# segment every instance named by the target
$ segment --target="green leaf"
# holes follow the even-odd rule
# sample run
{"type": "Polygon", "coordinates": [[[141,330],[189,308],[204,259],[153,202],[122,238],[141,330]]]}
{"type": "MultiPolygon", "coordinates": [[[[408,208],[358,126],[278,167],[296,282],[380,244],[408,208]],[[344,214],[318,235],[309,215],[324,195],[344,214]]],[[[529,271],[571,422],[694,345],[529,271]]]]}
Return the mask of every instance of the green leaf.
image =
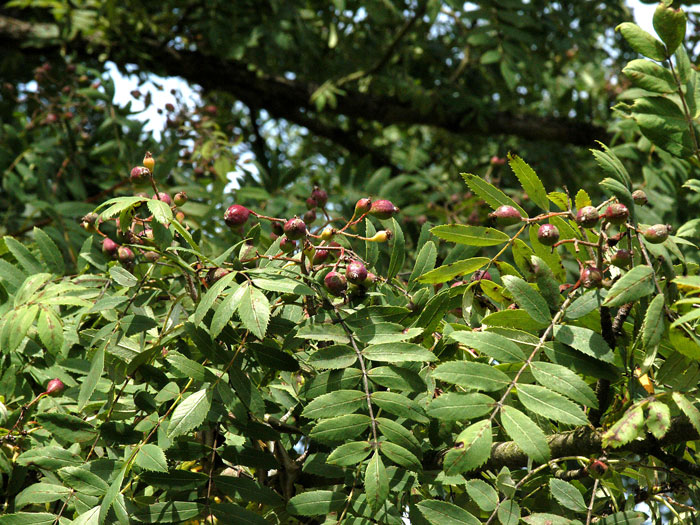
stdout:
{"type": "Polygon", "coordinates": [[[684,113],[678,105],[673,101],[664,97],[642,97],[636,99],[631,109],[632,115],[643,135],[656,145],[674,155],[681,157],[686,157],[691,155],[693,151],[693,143],[687,127],[684,113]]]}
{"type": "Polygon", "coordinates": [[[96,351],[92,358],[90,369],[87,375],[81,384],[78,399],[78,410],[82,412],[92,396],[99,380],[103,372],[105,352],[103,346],[100,346],[96,351]]]}
{"type": "Polygon", "coordinates": [[[410,361],[417,362],[431,362],[436,360],[437,358],[433,353],[419,345],[411,343],[384,343],[386,344],[371,345],[362,350],[362,353],[365,358],[373,361],[397,363],[410,361]]]}
{"type": "Polygon", "coordinates": [[[502,336],[492,332],[455,331],[449,334],[449,338],[476,350],[503,363],[522,362],[526,360],[524,352],[514,343],[502,336]]]}
{"type": "Polygon", "coordinates": [[[51,272],[58,275],[63,275],[65,268],[64,260],[61,251],[50,237],[42,230],[34,226],[33,232],[34,238],[44,261],[51,272]]]}
{"type": "Polygon", "coordinates": [[[481,416],[491,411],[495,405],[495,400],[485,394],[477,393],[461,393],[449,392],[432,399],[426,410],[427,414],[431,417],[436,419],[449,421],[468,420],[481,416]]]}
{"type": "Polygon", "coordinates": [[[616,26],[616,31],[620,31],[623,36],[635,51],[647,57],[657,61],[664,61],[667,57],[667,53],[664,44],[635,24],[630,22],[626,22],[616,26]]]}
{"type": "Polygon", "coordinates": [[[510,166],[530,200],[546,212],[549,211],[549,203],[546,191],[541,181],[533,169],[520,157],[509,153],[508,156],[510,166]]]}
{"type": "Polygon", "coordinates": [[[604,172],[613,177],[623,184],[625,187],[630,188],[632,187],[631,179],[626,169],[615,153],[607,147],[604,143],[597,141],[602,150],[603,151],[590,149],[593,154],[597,162],[604,172]]]}
{"type": "Polygon", "coordinates": [[[145,523],[180,523],[197,517],[203,515],[207,507],[201,503],[182,501],[170,501],[163,503],[156,503],[143,507],[137,507],[131,512],[130,517],[137,521],[145,523]]]}
{"type": "Polygon", "coordinates": [[[395,421],[382,417],[377,417],[376,419],[379,431],[385,436],[387,440],[405,448],[417,455],[421,455],[421,445],[411,431],[395,421]]]}
{"type": "Polygon", "coordinates": [[[586,513],[588,510],[582,495],[576,487],[569,482],[556,478],[550,478],[549,482],[549,486],[551,494],[562,507],[568,510],[579,513],[586,513]]]}
{"type": "Polygon", "coordinates": [[[668,53],[673,53],[681,44],[685,38],[687,21],[686,16],[683,10],[677,7],[672,7],[660,2],[655,11],[652,21],[654,29],[658,35],[666,45],[668,53]]]}
{"type": "MultiPolygon", "coordinates": [[[[18,512],[8,514],[0,515],[0,525],[56,525],[58,519],[56,515],[43,512],[18,512]]],[[[63,525],[63,521],[58,521],[59,525],[63,525]]],[[[75,520],[71,523],[76,524],[75,520]]]]}
{"type": "Polygon", "coordinates": [[[435,267],[437,256],[437,249],[435,245],[432,241],[427,241],[422,247],[416,258],[415,264],[408,281],[413,281],[427,273],[435,267]]]}
{"type": "Polygon", "coordinates": [[[466,389],[492,391],[499,390],[506,387],[511,381],[509,377],[499,370],[489,365],[482,363],[463,361],[452,361],[439,364],[433,371],[432,378],[449,383],[459,385],[466,389]]]}
{"type": "Polygon", "coordinates": [[[102,497],[108,489],[108,484],[99,476],[89,470],[89,464],[78,467],[70,466],[62,468],[57,472],[66,485],[77,491],[88,495],[102,497]]]}
{"type": "Polygon", "coordinates": [[[259,339],[264,339],[267,329],[270,317],[270,305],[266,296],[258,289],[248,284],[244,284],[242,296],[240,304],[238,308],[238,313],[244,326],[259,339]]]}
{"type": "Polygon", "coordinates": [[[29,486],[20,492],[15,498],[15,508],[20,509],[28,505],[33,504],[48,503],[56,501],[70,495],[72,491],[71,489],[62,485],[41,482],[29,486]]]}
{"type": "Polygon", "coordinates": [[[309,365],[318,369],[338,369],[347,368],[353,365],[357,359],[357,355],[354,350],[349,346],[339,344],[321,348],[309,356],[308,361],[309,365]]]}
{"type": "Polygon", "coordinates": [[[422,500],[416,505],[420,512],[431,525],[480,525],[481,522],[470,513],[458,506],[445,501],[435,500],[422,500]]]}
{"type": "Polygon", "coordinates": [[[45,346],[49,353],[56,355],[61,351],[64,339],[63,326],[61,319],[52,308],[42,308],[41,308],[37,325],[37,333],[41,341],[45,346]]]}
{"type": "Polygon", "coordinates": [[[653,62],[646,60],[639,59],[630,61],[621,71],[632,81],[634,85],[646,90],[662,94],[675,92],[677,90],[674,78],[671,72],[665,68],[653,62]]]}
{"type": "Polygon", "coordinates": [[[521,515],[521,511],[519,506],[514,500],[507,500],[502,502],[498,509],[497,514],[501,525],[517,525],[520,523],[521,515]]]}
{"type": "Polygon", "coordinates": [[[234,503],[218,503],[210,506],[212,514],[218,519],[220,523],[233,523],[243,525],[267,525],[270,523],[260,515],[234,503]]]}
{"type": "Polygon", "coordinates": [[[389,264],[386,275],[386,279],[391,279],[402,269],[405,258],[405,243],[403,231],[395,218],[391,218],[392,223],[391,230],[393,234],[391,253],[389,264]]]}
{"type": "Polygon", "coordinates": [[[159,489],[172,490],[193,490],[203,486],[208,482],[208,476],[201,473],[178,469],[164,472],[152,471],[141,472],[139,476],[144,482],[151,486],[159,489]]]}
{"type": "Polygon", "coordinates": [[[109,270],[109,274],[112,279],[116,282],[122,286],[127,287],[135,287],[138,283],[138,279],[132,274],[127,270],[120,266],[112,266],[109,270]]]}
{"type": "Polygon", "coordinates": [[[216,380],[216,377],[203,366],[203,365],[184,356],[175,350],[168,352],[167,361],[174,367],[176,371],[180,373],[182,377],[187,377],[202,382],[212,382],[216,380]]]}
{"type": "Polygon", "coordinates": [[[396,464],[402,467],[415,472],[422,472],[422,465],[416,456],[406,448],[388,441],[384,441],[380,443],[380,452],[396,464]]]}
{"type": "Polygon", "coordinates": [[[441,266],[422,275],[417,280],[422,283],[429,283],[433,284],[446,282],[458,276],[474,272],[488,263],[490,259],[485,257],[476,257],[455,262],[441,266]]]}
{"type": "Polygon", "coordinates": [[[641,332],[641,340],[644,348],[651,348],[658,344],[661,340],[666,328],[664,313],[665,298],[663,294],[658,294],[652,300],[649,305],[645,314],[641,332]]]}
{"type": "Polygon", "coordinates": [[[648,416],[646,420],[646,425],[649,430],[657,439],[661,439],[668,431],[671,425],[671,418],[669,406],[658,400],[651,400],[648,405],[648,416]]]}
{"type": "Polygon", "coordinates": [[[472,480],[469,480],[466,485],[466,490],[468,494],[481,509],[487,512],[492,512],[498,505],[499,499],[498,494],[492,486],[484,481],[479,479],[472,480]]]}
{"type": "Polygon", "coordinates": [[[160,223],[164,225],[170,223],[173,219],[173,215],[170,206],[166,203],[158,199],[152,198],[147,201],[147,206],[154,219],[160,223]]]}
{"type": "Polygon", "coordinates": [[[421,423],[429,423],[428,419],[424,414],[419,404],[415,401],[401,394],[387,391],[376,391],[371,394],[371,398],[374,403],[384,410],[392,414],[421,423]]]}
{"type": "Polygon", "coordinates": [[[642,525],[647,523],[647,517],[644,513],[637,511],[626,511],[622,512],[618,512],[607,516],[598,522],[601,525],[642,525]]]}
{"type": "Polygon", "coordinates": [[[622,276],[612,287],[609,291],[603,304],[607,306],[619,306],[636,300],[654,292],[653,275],[653,269],[648,266],[641,265],[633,268],[622,276]]]}
{"type": "Polygon", "coordinates": [[[40,413],[36,415],[37,421],[56,438],[66,442],[81,443],[95,438],[96,432],[95,428],[89,423],[75,416],[67,414],[51,413],[40,413]]]}
{"type": "Polygon", "coordinates": [[[122,212],[122,211],[137,205],[142,202],[153,200],[156,202],[160,202],[143,196],[130,196],[128,197],[118,197],[110,199],[98,206],[97,210],[105,208],[100,215],[103,220],[108,219],[122,212]]]}
{"type": "Polygon", "coordinates": [[[503,244],[509,241],[511,237],[497,229],[485,227],[456,224],[448,224],[434,227],[430,230],[432,234],[441,239],[451,242],[472,246],[491,246],[503,244]]]}
{"type": "Polygon", "coordinates": [[[523,521],[529,525],[568,525],[573,524],[571,520],[567,518],[548,513],[535,513],[530,515],[523,518],[522,517],[523,521]]]}
{"type": "Polygon", "coordinates": [[[596,359],[610,363],[614,362],[614,354],[601,335],[591,330],[586,328],[568,325],[558,325],[554,327],[554,339],[596,359]]]}
{"type": "Polygon", "coordinates": [[[309,403],[304,409],[301,415],[311,419],[325,418],[337,416],[354,412],[364,405],[366,406],[366,397],[363,391],[352,390],[339,390],[319,396],[309,403]]]}
{"type": "Polygon", "coordinates": [[[536,321],[524,310],[520,309],[513,310],[506,309],[488,315],[482,319],[482,325],[486,327],[504,327],[517,329],[529,332],[535,333],[549,324],[536,321]]]}
{"type": "Polygon", "coordinates": [[[674,401],[681,410],[688,418],[696,431],[700,432],[700,412],[688,398],[679,392],[673,392],[672,397],[674,401]]]}
{"type": "Polygon", "coordinates": [[[594,290],[589,290],[572,302],[566,310],[565,315],[566,318],[572,320],[578,319],[601,307],[604,299],[607,294],[607,291],[599,289],[592,289],[594,290]]]}
{"type": "MultiPolygon", "coordinates": [[[[215,309],[209,332],[212,338],[216,338],[231,319],[234,313],[238,310],[243,298],[245,291],[244,286],[236,286],[228,289],[228,294],[215,309]]],[[[201,313],[202,319],[206,313],[206,310],[201,313]]],[[[213,297],[212,303],[217,298],[213,297]]],[[[215,286],[220,283],[218,281],[215,286]]],[[[222,280],[226,279],[227,275],[222,280]]]]}
{"type": "Polygon", "coordinates": [[[564,423],[576,425],[583,425],[587,424],[587,419],[584,412],[575,404],[559,394],[538,385],[519,384],[517,388],[518,397],[524,406],[532,412],[547,418],[564,423]]]}
{"type": "Polygon", "coordinates": [[[344,441],[357,436],[369,428],[370,419],[367,415],[361,414],[349,414],[321,420],[310,431],[309,436],[322,442],[333,442],[344,441]]]}
{"type": "Polygon", "coordinates": [[[389,482],[385,467],[378,452],[379,451],[375,451],[366,468],[364,482],[367,501],[372,509],[376,512],[381,507],[388,496],[389,492],[389,482]]]}
{"type": "Polygon", "coordinates": [[[216,488],[225,494],[233,498],[243,502],[256,502],[275,507],[282,504],[283,500],[276,492],[252,479],[242,476],[237,477],[231,476],[217,476],[213,478],[216,488]]]}
{"type": "Polygon", "coordinates": [[[644,421],[643,409],[641,405],[632,405],[616,423],[603,434],[602,441],[604,448],[610,447],[615,448],[623,445],[637,438],[642,433],[644,421]]]}
{"type": "Polygon", "coordinates": [[[567,368],[557,364],[540,361],[530,363],[530,368],[535,378],[541,385],[554,391],[560,393],[581,404],[589,407],[598,408],[598,400],[593,390],[578,375],[567,368]]]}
{"type": "Polygon", "coordinates": [[[352,466],[364,460],[372,451],[372,447],[368,441],[361,441],[346,443],[335,448],[327,458],[327,463],[340,466],[352,466]]]}
{"type": "Polygon", "coordinates": [[[267,274],[264,278],[254,278],[252,282],[255,286],[264,290],[285,293],[290,293],[298,295],[314,295],[314,291],[308,286],[290,277],[267,274]]]}
{"type": "Polygon", "coordinates": [[[368,372],[369,379],[380,386],[397,390],[417,392],[424,392],[427,388],[426,384],[416,372],[396,366],[381,366],[372,368],[368,372]]]}
{"type": "Polygon", "coordinates": [[[525,310],[536,322],[543,324],[548,324],[552,319],[548,304],[545,299],[524,280],[516,276],[509,275],[501,277],[506,287],[511,293],[515,301],[521,309],[525,310]]]}
{"type": "Polygon", "coordinates": [[[494,210],[503,205],[511,206],[518,210],[523,217],[528,217],[527,213],[514,201],[500,190],[483,179],[479,176],[465,173],[460,174],[472,191],[480,197],[494,210]]]}
{"type": "Polygon", "coordinates": [[[501,421],[506,432],[517,445],[524,452],[534,461],[538,463],[546,463],[550,458],[550,451],[546,437],[544,433],[537,424],[530,419],[526,414],[510,406],[503,406],[501,410],[501,421]]]}
{"type": "Polygon", "coordinates": [[[84,462],[81,457],[70,451],[57,446],[32,447],[23,453],[16,459],[16,463],[23,466],[33,465],[42,469],[49,470],[57,470],[60,468],[68,466],[81,466],[84,462]]]}
{"type": "Polygon", "coordinates": [[[172,414],[167,433],[168,438],[173,438],[187,433],[200,425],[204,420],[211,406],[212,396],[210,391],[206,388],[204,388],[184,399],[175,409],[172,414]]]}
{"type": "Polygon", "coordinates": [[[104,523],[108,513],[114,503],[118,498],[121,492],[121,486],[129,463],[125,463],[118,473],[114,480],[113,480],[100,505],[98,523],[104,523]]]}
{"type": "Polygon", "coordinates": [[[473,424],[468,427],[459,434],[455,440],[455,444],[447,453],[444,458],[443,465],[443,469],[447,475],[453,475],[468,471],[473,470],[482,465],[487,461],[490,455],[492,442],[491,421],[487,419],[473,424]]]}
{"type": "Polygon", "coordinates": [[[342,510],[346,502],[346,494],[339,492],[335,492],[328,490],[313,490],[298,494],[290,499],[287,505],[287,511],[291,514],[295,515],[310,516],[325,515],[342,510]]]}
{"type": "Polygon", "coordinates": [[[421,335],[422,331],[420,328],[411,328],[407,329],[397,323],[381,322],[365,324],[354,331],[355,337],[365,344],[373,344],[396,343],[408,340],[421,335]]]}
{"type": "Polygon", "coordinates": [[[12,237],[10,236],[5,236],[4,241],[7,248],[17,261],[28,274],[38,274],[44,272],[45,268],[33,254],[21,243],[12,237]]]}
{"type": "Polygon", "coordinates": [[[154,444],[144,444],[137,454],[134,461],[140,467],[146,470],[164,472],[168,472],[167,462],[166,457],[162,449],[158,446],[154,444]]]}

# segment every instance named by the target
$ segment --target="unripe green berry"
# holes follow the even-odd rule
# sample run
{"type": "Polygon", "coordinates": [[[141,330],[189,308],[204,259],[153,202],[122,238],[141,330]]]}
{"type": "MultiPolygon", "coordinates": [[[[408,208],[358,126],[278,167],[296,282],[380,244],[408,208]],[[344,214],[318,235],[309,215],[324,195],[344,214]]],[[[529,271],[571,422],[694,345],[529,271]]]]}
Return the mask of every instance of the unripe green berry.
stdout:
{"type": "Polygon", "coordinates": [[[661,244],[667,240],[671,230],[671,228],[669,225],[659,224],[651,226],[644,231],[643,235],[646,241],[652,244],[661,244]]]}
{"type": "Polygon", "coordinates": [[[177,192],[173,198],[173,201],[176,206],[181,206],[185,204],[187,202],[188,198],[187,194],[184,192],[177,192]]]}
{"type": "Polygon", "coordinates": [[[287,237],[283,237],[280,243],[280,248],[283,252],[288,254],[292,252],[296,249],[296,241],[292,240],[287,237]]]}

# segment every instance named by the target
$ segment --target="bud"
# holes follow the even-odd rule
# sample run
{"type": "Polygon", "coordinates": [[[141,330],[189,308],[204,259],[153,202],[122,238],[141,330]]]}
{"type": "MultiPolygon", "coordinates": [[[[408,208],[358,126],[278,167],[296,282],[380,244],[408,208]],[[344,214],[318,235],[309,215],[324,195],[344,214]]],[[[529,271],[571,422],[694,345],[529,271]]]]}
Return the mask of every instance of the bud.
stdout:
{"type": "Polygon", "coordinates": [[[599,218],[599,214],[596,208],[592,206],[586,206],[578,210],[576,218],[577,223],[584,228],[591,228],[597,225],[599,218]]]}
{"type": "Polygon", "coordinates": [[[372,203],[369,198],[362,198],[357,201],[355,206],[355,210],[356,214],[361,215],[369,212],[371,208],[372,203]]]}
{"type": "Polygon", "coordinates": [[[324,207],[327,202],[328,198],[328,194],[325,190],[321,189],[316,185],[311,192],[311,198],[316,202],[319,207],[324,207]]]}
{"type": "Polygon", "coordinates": [[[660,244],[666,241],[669,235],[671,230],[671,225],[658,224],[651,226],[642,233],[646,241],[652,244],[660,244]]]}
{"type": "Polygon", "coordinates": [[[324,284],[326,288],[332,295],[339,296],[343,294],[347,288],[347,282],[345,276],[335,271],[332,271],[325,275],[324,284]]]}
{"type": "Polygon", "coordinates": [[[227,225],[232,228],[236,226],[243,225],[248,219],[250,214],[250,210],[243,206],[239,205],[233,205],[228,208],[224,214],[224,220],[227,225]]]}
{"type": "Polygon", "coordinates": [[[648,199],[646,193],[642,190],[635,190],[632,194],[633,199],[635,203],[636,204],[642,206],[646,205],[648,201],[648,199]]]}
{"type": "Polygon", "coordinates": [[[185,204],[187,202],[188,198],[187,194],[184,192],[177,192],[173,198],[173,201],[176,206],[181,206],[185,204]]]}
{"type": "Polygon", "coordinates": [[[151,153],[147,151],[142,162],[144,167],[146,167],[149,171],[149,172],[153,173],[154,168],[155,164],[155,159],[153,158],[151,153]]]}
{"type": "Polygon", "coordinates": [[[613,203],[606,209],[605,214],[605,219],[610,223],[614,225],[620,225],[625,224],[629,216],[629,210],[624,204],[620,203],[613,203]]]}
{"type": "Polygon", "coordinates": [[[369,213],[374,216],[381,220],[385,220],[390,218],[399,211],[397,207],[391,202],[387,200],[382,199],[377,201],[372,202],[369,213]]]}
{"type": "Polygon", "coordinates": [[[51,380],[50,380],[47,386],[45,393],[52,396],[60,394],[65,388],[64,383],[60,379],[56,378],[51,380]]]}
{"type": "Polygon", "coordinates": [[[522,222],[522,217],[519,211],[512,206],[506,205],[502,205],[493,212],[489,214],[490,218],[494,219],[499,226],[508,226],[522,222]]]}
{"type": "Polygon", "coordinates": [[[542,224],[539,228],[537,233],[537,237],[540,243],[546,246],[552,246],[558,242],[560,236],[559,231],[557,227],[551,224],[542,224]]]}
{"type": "Polygon", "coordinates": [[[600,287],[602,283],[603,278],[603,274],[597,267],[591,266],[586,266],[581,272],[580,277],[581,283],[584,288],[589,288],[600,287]]]}
{"type": "Polygon", "coordinates": [[[357,284],[364,282],[367,277],[368,272],[365,266],[362,262],[358,261],[353,261],[347,265],[345,275],[348,281],[352,283],[357,284]]]}
{"type": "Polygon", "coordinates": [[[284,233],[289,239],[294,240],[300,239],[306,236],[307,232],[306,225],[304,221],[297,217],[293,217],[295,218],[290,219],[284,224],[283,229],[284,233]]]}

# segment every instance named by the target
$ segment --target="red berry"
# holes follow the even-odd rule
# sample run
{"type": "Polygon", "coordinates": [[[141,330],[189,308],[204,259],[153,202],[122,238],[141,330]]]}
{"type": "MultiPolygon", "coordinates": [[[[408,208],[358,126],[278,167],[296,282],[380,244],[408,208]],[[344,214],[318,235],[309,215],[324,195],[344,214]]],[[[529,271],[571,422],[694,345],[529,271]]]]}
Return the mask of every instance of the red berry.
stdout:
{"type": "Polygon", "coordinates": [[[610,263],[615,266],[621,268],[625,268],[630,266],[632,262],[632,253],[628,250],[623,249],[619,249],[611,256],[610,263]]]}
{"type": "Polygon", "coordinates": [[[652,244],[660,244],[666,241],[670,233],[671,229],[670,225],[659,224],[651,226],[644,231],[643,235],[646,241],[652,244]]]}
{"type": "Polygon", "coordinates": [[[339,296],[343,294],[347,288],[347,282],[345,276],[335,271],[332,271],[325,275],[324,284],[326,288],[332,295],[339,296]]]}
{"type": "Polygon", "coordinates": [[[506,161],[506,159],[501,157],[496,156],[492,156],[490,160],[491,164],[494,165],[501,166],[499,165],[504,165],[506,161]]]}
{"type": "Polygon", "coordinates": [[[374,283],[378,281],[378,277],[374,274],[372,272],[368,272],[367,276],[363,284],[367,286],[374,283]]]}
{"type": "Polygon", "coordinates": [[[483,280],[487,280],[491,281],[493,279],[492,278],[489,272],[484,270],[477,270],[472,274],[471,279],[472,282],[477,281],[483,280]]]}
{"type": "Polygon", "coordinates": [[[595,226],[598,222],[599,218],[599,214],[596,208],[592,206],[586,206],[578,210],[576,218],[577,223],[581,226],[585,228],[591,228],[595,226]]]}
{"type": "Polygon", "coordinates": [[[603,461],[599,459],[596,459],[588,465],[587,470],[590,476],[595,479],[599,479],[603,477],[607,473],[609,466],[603,461]]]}
{"type": "Polygon", "coordinates": [[[294,240],[300,239],[306,236],[307,232],[306,225],[304,221],[297,217],[288,220],[284,225],[283,229],[284,233],[289,239],[294,240]]]}
{"type": "Polygon", "coordinates": [[[224,268],[213,268],[208,271],[206,275],[205,280],[208,286],[211,286],[219,280],[231,272],[224,268]]]}
{"type": "Polygon", "coordinates": [[[558,242],[560,236],[559,231],[557,227],[551,224],[542,224],[539,228],[537,233],[537,237],[540,243],[546,246],[552,246],[558,242]]]}
{"type": "Polygon", "coordinates": [[[273,221],[271,224],[272,232],[277,235],[280,236],[284,233],[283,231],[283,227],[282,223],[277,221],[273,221]]]}
{"type": "Polygon", "coordinates": [[[371,200],[368,198],[362,198],[357,201],[355,206],[355,210],[356,214],[361,215],[369,212],[371,208],[372,204],[371,200]]]}
{"type": "Polygon", "coordinates": [[[315,210],[311,209],[304,213],[303,220],[306,224],[311,224],[316,221],[317,217],[315,210]]]}
{"type": "Polygon", "coordinates": [[[347,265],[345,275],[348,281],[352,283],[358,284],[364,282],[367,277],[368,272],[365,266],[362,262],[358,261],[353,261],[347,265]]]}
{"type": "Polygon", "coordinates": [[[313,264],[321,264],[327,260],[329,258],[330,254],[328,250],[322,249],[317,249],[314,254],[312,260],[313,264]]]}
{"type": "Polygon", "coordinates": [[[610,223],[614,225],[620,225],[625,224],[629,216],[629,210],[624,204],[620,203],[612,203],[606,210],[605,215],[605,219],[610,223]]]}
{"type": "Polygon", "coordinates": [[[389,200],[382,199],[372,202],[369,213],[374,216],[381,220],[385,220],[390,218],[399,211],[397,207],[389,200]]]}
{"type": "Polygon", "coordinates": [[[48,384],[47,383],[47,388],[45,393],[49,395],[58,395],[64,390],[65,386],[63,382],[57,378],[50,380],[48,384]]]}
{"type": "Polygon", "coordinates": [[[635,190],[632,194],[633,199],[635,203],[636,204],[642,206],[646,205],[648,201],[648,199],[646,193],[642,190],[635,190]]]}
{"type": "Polygon", "coordinates": [[[151,197],[154,199],[159,200],[166,203],[169,206],[173,205],[172,204],[172,200],[170,196],[170,195],[164,192],[159,192],[156,196],[155,194],[151,197]]]}
{"type": "Polygon", "coordinates": [[[120,246],[110,238],[104,238],[102,244],[102,251],[105,255],[113,258],[116,254],[120,246]]]}
{"type": "Polygon", "coordinates": [[[295,240],[292,240],[287,237],[283,237],[280,243],[280,248],[283,252],[288,254],[292,252],[296,249],[296,244],[297,244],[295,240]]]}
{"type": "Polygon", "coordinates": [[[130,178],[133,182],[140,182],[147,178],[151,174],[147,167],[142,166],[138,166],[131,169],[130,178]]]}
{"type": "Polygon", "coordinates": [[[120,246],[117,251],[119,261],[123,263],[127,263],[133,261],[135,257],[132,250],[129,248],[124,246],[120,246]]]}
{"type": "Polygon", "coordinates": [[[317,201],[312,197],[308,197],[305,202],[308,210],[311,210],[317,207],[317,201]]]}
{"type": "Polygon", "coordinates": [[[311,198],[316,202],[318,206],[322,207],[326,204],[328,199],[328,195],[326,191],[322,189],[315,185],[311,193],[311,198]]]}
{"type": "Polygon", "coordinates": [[[154,251],[146,250],[148,251],[142,251],[142,252],[144,256],[148,261],[153,262],[157,261],[159,259],[160,255],[158,252],[154,251]]]}
{"type": "Polygon", "coordinates": [[[243,206],[239,205],[233,205],[228,208],[224,214],[224,221],[229,227],[233,227],[243,225],[248,219],[250,214],[250,210],[243,206]]]}
{"type": "Polygon", "coordinates": [[[584,288],[592,288],[601,286],[603,278],[602,272],[596,267],[592,266],[588,266],[582,270],[580,275],[581,283],[584,288]]]}
{"type": "Polygon", "coordinates": [[[522,222],[522,217],[519,211],[512,206],[506,205],[502,205],[493,212],[489,214],[489,217],[494,219],[499,226],[508,226],[522,222]]]}

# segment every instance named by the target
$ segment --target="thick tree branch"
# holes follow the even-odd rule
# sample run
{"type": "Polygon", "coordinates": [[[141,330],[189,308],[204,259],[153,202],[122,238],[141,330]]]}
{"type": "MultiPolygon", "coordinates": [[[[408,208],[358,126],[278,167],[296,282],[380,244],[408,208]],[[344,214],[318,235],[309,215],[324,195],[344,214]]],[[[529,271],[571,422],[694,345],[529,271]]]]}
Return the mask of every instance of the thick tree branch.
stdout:
{"type": "MultiPolygon", "coordinates": [[[[437,94],[422,110],[393,96],[380,96],[351,90],[346,87],[344,95],[337,97],[337,104],[333,107],[326,106],[324,113],[385,124],[425,125],[443,129],[456,134],[469,135],[514,135],[530,140],[543,140],[582,146],[592,146],[595,140],[607,141],[609,137],[603,127],[562,117],[546,117],[535,115],[518,115],[508,112],[477,113],[474,108],[456,110],[451,103],[453,93],[437,94]]],[[[303,125],[300,120],[315,120],[316,109],[311,102],[311,96],[318,86],[302,81],[268,75],[257,70],[250,64],[233,60],[225,60],[196,51],[177,51],[171,48],[162,48],[154,43],[142,42],[143,56],[150,56],[139,65],[160,74],[181,77],[206,89],[229,92],[251,107],[264,108],[270,115],[303,125]]],[[[6,49],[23,48],[29,38],[35,46],[44,42],[43,52],[58,52],[58,46],[52,36],[45,39],[41,36],[51,34],[45,23],[39,28],[23,21],[0,15],[0,42],[6,49]]],[[[69,49],[87,58],[104,51],[93,44],[89,47],[77,41],[69,42],[69,49]]],[[[122,67],[131,61],[130,56],[111,56],[122,67]]]]}

